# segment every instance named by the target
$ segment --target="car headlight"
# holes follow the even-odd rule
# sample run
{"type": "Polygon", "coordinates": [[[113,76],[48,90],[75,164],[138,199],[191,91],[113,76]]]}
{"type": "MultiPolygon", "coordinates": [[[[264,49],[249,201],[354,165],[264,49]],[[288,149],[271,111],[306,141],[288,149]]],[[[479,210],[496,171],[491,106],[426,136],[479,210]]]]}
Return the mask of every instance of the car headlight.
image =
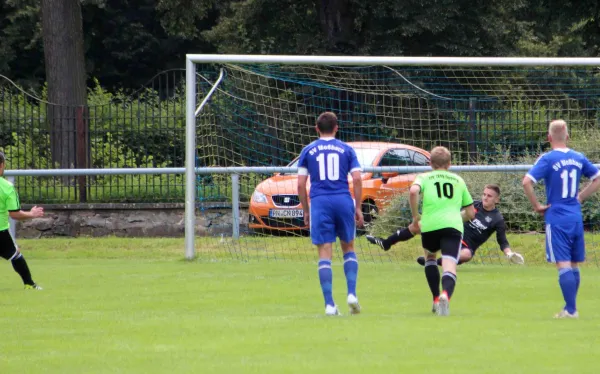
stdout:
{"type": "Polygon", "coordinates": [[[252,201],[258,203],[267,203],[267,198],[265,194],[256,190],[255,190],[252,196],[252,201]]]}

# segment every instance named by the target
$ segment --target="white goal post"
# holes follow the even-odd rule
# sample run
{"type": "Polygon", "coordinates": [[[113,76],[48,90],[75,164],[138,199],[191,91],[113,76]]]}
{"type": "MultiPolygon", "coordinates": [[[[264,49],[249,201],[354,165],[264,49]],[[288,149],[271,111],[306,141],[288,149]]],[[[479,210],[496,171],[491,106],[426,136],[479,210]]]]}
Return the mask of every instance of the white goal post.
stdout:
{"type": "MultiPolygon", "coordinates": [[[[507,67],[540,67],[575,66],[600,67],[600,58],[542,58],[520,57],[382,57],[356,56],[300,56],[278,55],[245,55],[187,54],[186,59],[186,122],[185,181],[185,257],[192,260],[195,255],[195,219],[196,197],[196,175],[203,171],[196,167],[196,117],[201,109],[197,104],[196,79],[196,64],[268,64],[291,65],[342,66],[417,66],[507,67]]],[[[207,103],[219,83],[215,81],[213,87],[202,102],[207,103]]]]}

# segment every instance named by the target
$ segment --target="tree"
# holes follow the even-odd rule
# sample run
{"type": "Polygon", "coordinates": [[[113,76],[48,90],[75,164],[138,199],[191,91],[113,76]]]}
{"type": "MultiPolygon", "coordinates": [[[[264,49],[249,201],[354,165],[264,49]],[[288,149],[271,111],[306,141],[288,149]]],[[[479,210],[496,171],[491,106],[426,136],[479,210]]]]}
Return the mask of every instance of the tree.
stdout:
{"type": "Polygon", "coordinates": [[[218,9],[217,6],[221,7],[230,2],[232,0],[223,0],[219,2],[218,0],[157,0],[155,9],[160,15],[160,23],[169,35],[176,36],[186,39],[192,39],[199,36],[199,31],[198,26],[201,21],[212,18],[211,15],[218,9]]]}
{"type": "Polygon", "coordinates": [[[492,7],[487,0],[386,0],[375,1],[353,0],[251,0],[239,2],[230,2],[222,8],[217,25],[203,35],[223,53],[254,53],[384,55],[440,55],[461,56],[501,55],[511,53],[521,24],[516,17],[527,2],[518,0],[497,0],[492,7]]]}
{"type": "Polygon", "coordinates": [[[354,22],[356,16],[352,7],[352,0],[321,0],[319,10],[319,19],[322,32],[327,45],[327,49],[333,52],[346,53],[355,53],[358,41],[354,38],[355,27],[354,22]]]}
{"type": "Polygon", "coordinates": [[[528,26],[521,34],[517,46],[518,54],[523,55],[533,56],[590,57],[597,56],[600,51],[600,3],[596,0],[564,1],[542,0],[530,0],[521,17],[528,22],[528,26]]]}
{"type": "Polygon", "coordinates": [[[186,53],[202,53],[213,52],[214,48],[201,38],[200,32],[213,26],[216,19],[212,8],[206,8],[206,13],[194,13],[199,5],[206,1],[162,0],[139,0],[135,1],[105,0],[101,6],[88,0],[82,8],[84,33],[84,41],[86,49],[86,65],[88,69],[88,84],[93,84],[92,79],[97,79],[102,86],[112,91],[136,91],[158,73],[164,70],[184,67],[186,53]]]}
{"type": "Polygon", "coordinates": [[[290,54],[315,54],[326,53],[326,43],[321,32],[320,15],[321,7],[316,0],[254,0],[241,2],[229,1],[222,5],[217,23],[213,28],[203,33],[204,37],[216,47],[221,53],[290,54]]]}
{"type": "Polygon", "coordinates": [[[82,165],[83,159],[77,166],[76,159],[76,121],[83,116],[82,112],[85,107],[87,94],[81,7],[79,0],[42,0],[41,7],[45,68],[48,88],[48,101],[56,105],[48,105],[48,118],[50,127],[52,160],[62,168],[70,168],[82,165]]]}
{"type": "Polygon", "coordinates": [[[39,11],[39,5],[37,0],[7,0],[0,3],[0,73],[9,77],[23,87],[28,88],[39,88],[44,79],[44,66],[39,62],[43,60],[43,52],[39,11]]]}

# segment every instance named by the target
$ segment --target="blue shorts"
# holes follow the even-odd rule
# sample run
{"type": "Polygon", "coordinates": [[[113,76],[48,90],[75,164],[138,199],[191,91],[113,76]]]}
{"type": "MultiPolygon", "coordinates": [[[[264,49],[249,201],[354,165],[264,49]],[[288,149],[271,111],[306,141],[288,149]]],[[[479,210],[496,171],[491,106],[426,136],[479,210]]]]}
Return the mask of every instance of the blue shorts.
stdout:
{"type": "Polygon", "coordinates": [[[345,242],[350,242],[354,240],[356,231],[355,218],[355,205],[352,197],[348,194],[337,194],[333,195],[321,195],[311,199],[310,208],[310,235],[313,244],[318,245],[328,243],[334,243],[338,237],[345,242]]]}
{"type": "Polygon", "coordinates": [[[568,222],[570,223],[552,224],[546,224],[546,257],[548,262],[556,263],[557,262],[583,262],[585,259],[585,254],[584,231],[582,222],[568,222]]]}

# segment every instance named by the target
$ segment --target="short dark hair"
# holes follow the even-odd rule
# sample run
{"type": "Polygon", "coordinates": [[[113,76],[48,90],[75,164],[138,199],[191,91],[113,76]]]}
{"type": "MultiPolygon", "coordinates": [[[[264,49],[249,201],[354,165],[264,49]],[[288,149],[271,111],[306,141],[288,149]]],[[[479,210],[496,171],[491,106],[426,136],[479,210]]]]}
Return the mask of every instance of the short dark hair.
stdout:
{"type": "Polygon", "coordinates": [[[4,164],[6,158],[5,157],[4,153],[1,150],[0,153],[0,165],[4,164]]]}
{"type": "Polygon", "coordinates": [[[338,125],[337,116],[332,112],[324,112],[318,117],[316,125],[320,132],[325,134],[329,134],[333,133],[334,129],[338,125]]]}
{"type": "Polygon", "coordinates": [[[500,195],[500,187],[496,184],[488,184],[486,185],[485,185],[484,189],[490,189],[496,192],[499,197],[500,195]]]}

